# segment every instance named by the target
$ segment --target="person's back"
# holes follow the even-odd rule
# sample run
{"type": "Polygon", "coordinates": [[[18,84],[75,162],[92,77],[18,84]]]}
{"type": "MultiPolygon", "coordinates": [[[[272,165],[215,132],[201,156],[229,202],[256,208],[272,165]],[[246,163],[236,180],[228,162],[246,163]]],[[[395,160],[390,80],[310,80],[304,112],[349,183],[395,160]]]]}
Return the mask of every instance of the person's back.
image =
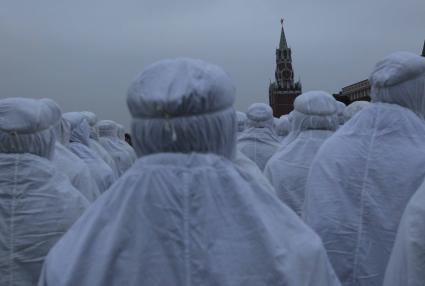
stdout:
{"type": "Polygon", "coordinates": [[[23,286],[36,285],[42,267],[43,261],[49,250],[83,212],[89,203],[78,190],[72,187],[66,176],[58,172],[49,160],[54,152],[55,138],[53,127],[59,122],[61,113],[59,107],[50,100],[37,100],[18,98],[7,98],[0,101],[0,285],[23,286]]]}
{"type": "Polygon", "coordinates": [[[301,216],[305,193],[305,186],[311,163],[318,150],[325,140],[332,135],[339,126],[337,114],[337,105],[335,99],[330,95],[324,92],[316,91],[312,91],[298,96],[294,103],[293,124],[297,126],[295,128],[299,133],[294,140],[285,148],[274,154],[267,164],[264,172],[274,188],[279,198],[301,216]]]}
{"type": "Polygon", "coordinates": [[[119,176],[123,175],[132,165],[135,161],[136,155],[131,146],[124,141],[118,138],[118,125],[114,122],[110,120],[102,120],[98,122],[97,127],[99,134],[99,143],[107,150],[114,160],[117,167],[118,173],[119,176]]]}
{"type": "Polygon", "coordinates": [[[237,123],[237,136],[238,136],[243,133],[243,132],[246,128],[247,118],[246,114],[244,112],[236,111],[237,123]]]}
{"type": "Polygon", "coordinates": [[[234,286],[251,285],[339,285],[319,239],[297,216],[254,180],[245,180],[239,170],[231,161],[235,150],[236,118],[233,106],[235,90],[228,76],[219,68],[201,61],[179,59],[163,61],[148,67],[129,88],[128,105],[133,118],[132,128],[133,142],[140,159],[116,182],[109,192],[103,195],[73,227],[49,254],[39,284],[56,286],[73,285],[85,286],[132,285],[156,286],[163,285],[230,285],[234,286]]]}
{"type": "Polygon", "coordinates": [[[72,152],[85,162],[89,169],[90,173],[97,185],[100,192],[103,193],[112,185],[115,180],[114,172],[97,153],[90,148],[90,127],[85,117],[79,112],[68,112],[62,116],[71,123],[71,135],[68,147],[72,152]]]}
{"type": "Polygon", "coordinates": [[[344,125],[345,123],[345,113],[346,105],[343,103],[339,101],[337,101],[337,110],[338,118],[340,126],[344,125]]]}
{"type": "Polygon", "coordinates": [[[287,115],[282,115],[279,119],[276,128],[276,133],[281,141],[288,135],[291,129],[290,125],[289,116],[287,115]]]}
{"type": "Polygon", "coordinates": [[[425,59],[406,53],[396,53],[377,65],[371,77],[373,104],[363,110],[350,120],[322,145],[311,167],[306,189],[305,219],[321,237],[327,249],[333,266],[344,285],[381,285],[388,260],[402,213],[410,197],[418,188],[425,177],[425,151],[423,147],[425,140],[425,125],[423,119],[425,101],[424,82],[420,75],[425,72],[425,59]]]}
{"type": "Polygon", "coordinates": [[[101,195],[96,183],[91,176],[88,166],[76,155],[65,146],[68,146],[71,133],[71,127],[69,122],[62,118],[60,123],[55,128],[57,140],[54,153],[52,157],[52,162],[55,167],[56,165],[57,170],[67,175],[72,185],[78,190],[91,202],[101,195]]]}
{"type": "Polygon", "coordinates": [[[132,163],[134,163],[137,159],[137,155],[135,151],[131,145],[127,143],[125,133],[126,135],[126,131],[123,125],[116,123],[118,132],[117,131],[118,136],[117,137],[119,142],[128,153],[132,163]]]}
{"type": "Polygon", "coordinates": [[[404,212],[398,230],[397,236],[386,271],[384,282],[384,286],[420,286],[424,284],[425,278],[425,186],[424,183],[414,195],[413,195],[404,212]]]}
{"type": "Polygon", "coordinates": [[[276,151],[278,149],[280,141],[274,130],[272,109],[268,105],[261,103],[255,103],[249,108],[247,114],[247,129],[238,136],[238,141],[237,145],[239,150],[250,159],[257,164],[262,172],[267,162],[276,151]]]}
{"type": "Polygon", "coordinates": [[[356,101],[348,105],[344,110],[344,121],[347,122],[352,118],[358,113],[362,110],[370,105],[371,104],[367,101],[356,101]]]}
{"type": "Polygon", "coordinates": [[[238,150],[236,150],[236,153],[232,161],[235,165],[235,166],[241,170],[241,173],[245,180],[254,180],[258,182],[263,188],[263,189],[267,190],[276,197],[276,192],[274,188],[255,163],[242,153],[238,150]]]}
{"type": "Polygon", "coordinates": [[[110,154],[104,148],[99,142],[98,143],[99,139],[98,131],[96,127],[98,120],[97,116],[93,112],[87,111],[82,111],[81,113],[87,120],[90,126],[89,146],[98,156],[102,158],[105,163],[111,168],[114,174],[115,179],[119,178],[119,173],[116,165],[114,160],[110,154]]]}

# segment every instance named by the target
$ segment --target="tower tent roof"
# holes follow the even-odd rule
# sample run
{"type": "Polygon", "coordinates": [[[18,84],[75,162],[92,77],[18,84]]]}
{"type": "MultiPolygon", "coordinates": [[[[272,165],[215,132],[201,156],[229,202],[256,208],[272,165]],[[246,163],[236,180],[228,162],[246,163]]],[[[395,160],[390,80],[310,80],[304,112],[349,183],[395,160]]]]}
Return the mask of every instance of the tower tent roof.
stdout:
{"type": "Polygon", "coordinates": [[[279,49],[287,49],[288,47],[286,38],[283,26],[283,24],[281,30],[281,35],[280,40],[279,49]]]}

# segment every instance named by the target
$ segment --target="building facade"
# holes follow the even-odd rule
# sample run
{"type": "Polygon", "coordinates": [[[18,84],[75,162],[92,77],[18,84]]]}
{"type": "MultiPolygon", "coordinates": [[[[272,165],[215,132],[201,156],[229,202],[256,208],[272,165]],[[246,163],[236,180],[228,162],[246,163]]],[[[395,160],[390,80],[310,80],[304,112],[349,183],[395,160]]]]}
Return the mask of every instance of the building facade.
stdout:
{"type": "Polygon", "coordinates": [[[370,84],[368,80],[364,80],[353,84],[342,88],[342,89],[338,94],[334,94],[335,99],[342,102],[347,105],[348,105],[355,101],[370,101],[370,96],[371,88],[370,84]]]}
{"type": "MultiPolygon", "coordinates": [[[[334,97],[338,100],[346,104],[347,105],[355,101],[360,101],[358,100],[366,101],[370,101],[371,86],[368,80],[364,80],[357,83],[344,87],[338,94],[334,94],[334,97]]],[[[425,57],[425,40],[422,52],[422,56],[425,57]]]]}
{"type": "Polygon", "coordinates": [[[273,114],[275,117],[279,117],[292,111],[295,98],[302,93],[302,86],[300,82],[294,82],[294,74],[292,62],[292,52],[287,43],[282,20],[281,22],[282,26],[279,47],[276,51],[276,58],[275,81],[270,83],[269,90],[269,103],[273,110],[273,114]]]}

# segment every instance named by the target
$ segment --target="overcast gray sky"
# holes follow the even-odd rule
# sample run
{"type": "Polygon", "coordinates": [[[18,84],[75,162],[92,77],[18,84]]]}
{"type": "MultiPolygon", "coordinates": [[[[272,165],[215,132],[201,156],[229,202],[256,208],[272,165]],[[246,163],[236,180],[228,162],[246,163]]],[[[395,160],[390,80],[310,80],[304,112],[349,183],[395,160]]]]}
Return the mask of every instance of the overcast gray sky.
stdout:
{"type": "Polygon", "coordinates": [[[201,0],[26,0],[0,0],[0,97],[22,96],[39,98],[48,97],[57,101],[65,111],[92,110],[101,118],[110,118],[128,126],[130,119],[125,102],[126,89],[133,78],[145,66],[160,59],[182,56],[200,58],[222,66],[233,78],[238,91],[236,107],[244,112],[250,104],[257,101],[267,102],[269,80],[273,78],[275,65],[275,49],[279,43],[281,17],[285,18],[285,28],[287,39],[293,50],[293,58],[296,77],[301,76],[304,90],[319,89],[336,93],[341,87],[366,78],[377,61],[392,51],[403,50],[420,53],[425,37],[425,0],[419,0],[201,0]]]}

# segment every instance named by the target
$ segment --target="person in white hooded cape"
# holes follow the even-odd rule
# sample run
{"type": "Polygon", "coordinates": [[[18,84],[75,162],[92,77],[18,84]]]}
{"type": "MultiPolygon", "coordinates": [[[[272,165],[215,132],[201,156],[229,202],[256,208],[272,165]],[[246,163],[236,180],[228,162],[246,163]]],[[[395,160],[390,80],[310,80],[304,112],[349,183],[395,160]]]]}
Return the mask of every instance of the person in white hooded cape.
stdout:
{"type": "Polygon", "coordinates": [[[280,140],[282,141],[290,132],[291,128],[291,124],[289,120],[289,115],[282,115],[279,119],[276,126],[276,133],[280,140]]]}
{"type": "Polygon", "coordinates": [[[90,142],[89,138],[90,134],[90,127],[84,115],[79,112],[69,112],[63,114],[63,117],[71,123],[71,134],[70,141],[68,148],[81,159],[85,162],[89,169],[92,177],[96,183],[100,192],[103,193],[114,183],[115,179],[113,171],[96,152],[90,149],[90,142]]]}
{"type": "Polygon", "coordinates": [[[244,112],[236,111],[237,121],[237,133],[238,135],[242,133],[246,128],[247,118],[246,114],[244,112]]]}
{"type": "Polygon", "coordinates": [[[132,128],[135,149],[141,158],[95,203],[50,252],[44,266],[39,285],[63,286],[68,285],[90,286],[131,285],[157,286],[210,285],[254,286],[271,285],[310,285],[339,285],[320,240],[296,215],[254,180],[246,181],[231,161],[235,148],[236,118],[234,107],[235,89],[227,74],[218,67],[196,59],[165,60],[147,67],[129,88],[127,103],[133,117],[132,128]]]}
{"type": "MultiPolygon", "coordinates": [[[[254,180],[260,181],[263,186],[271,193],[275,195],[276,193],[274,189],[269,182],[265,177],[262,172],[259,168],[256,163],[255,163],[241,152],[238,150],[236,150],[236,153],[233,159],[233,161],[242,171],[247,173],[247,177],[254,180]]],[[[244,112],[236,111],[237,131],[237,136],[243,133],[246,127],[247,116],[244,112]]]]}
{"type": "Polygon", "coordinates": [[[99,141],[99,137],[96,125],[98,121],[97,115],[92,112],[88,111],[81,111],[82,115],[86,118],[90,126],[89,146],[92,150],[96,152],[97,155],[101,157],[104,161],[112,170],[116,179],[120,176],[119,175],[118,169],[114,160],[107,150],[105,150],[103,146],[97,141],[99,141]]]}
{"type": "Polygon", "coordinates": [[[346,122],[350,120],[352,118],[358,113],[365,108],[369,106],[370,102],[366,101],[356,101],[352,103],[345,108],[343,113],[344,117],[344,122],[346,122]]]}
{"type": "Polygon", "coordinates": [[[305,187],[310,166],[318,150],[325,140],[331,136],[339,126],[336,100],[330,95],[321,91],[312,91],[303,94],[297,97],[294,103],[293,124],[297,125],[296,130],[300,130],[298,136],[285,148],[274,154],[267,164],[264,173],[266,177],[271,183],[280,199],[301,216],[305,193],[305,187]]]}
{"type": "Polygon", "coordinates": [[[281,151],[285,148],[292,142],[296,139],[299,134],[300,134],[301,130],[297,129],[297,128],[301,127],[299,125],[295,125],[293,121],[294,110],[289,113],[290,114],[284,115],[286,119],[285,126],[283,127],[288,128],[287,133],[287,135],[282,139],[278,149],[276,152],[280,152],[281,151]]]}
{"type": "Polygon", "coordinates": [[[0,285],[27,286],[36,285],[42,267],[43,261],[49,250],[83,212],[89,204],[82,194],[72,186],[65,175],[58,172],[50,160],[55,148],[55,134],[54,129],[61,117],[61,110],[53,101],[46,99],[39,100],[20,98],[8,98],[0,100],[0,267],[0,285]]]}
{"type": "Polygon", "coordinates": [[[99,143],[107,150],[114,160],[117,167],[118,173],[119,176],[123,175],[132,165],[135,161],[135,154],[133,150],[134,156],[128,147],[132,148],[129,144],[122,140],[118,138],[118,125],[114,121],[108,120],[102,120],[97,123],[96,127],[99,133],[99,143]]]}
{"type": "Polygon", "coordinates": [[[346,106],[343,102],[337,101],[337,113],[340,126],[344,125],[345,121],[345,112],[346,106]]]}
{"type": "Polygon", "coordinates": [[[321,236],[331,261],[343,285],[382,285],[386,266],[393,246],[401,216],[410,198],[422,183],[425,177],[425,126],[423,118],[425,113],[424,77],[425,69],[425,59],[410,53],[399,52],[389,56],[377,64],[370,78],[372,104],[361,111],[343,126],[323,144],[312,164],[306,188],[306,196],[304,214],[305,221],[321,236]]]}
{"type": "Polygon", "coordinates": [[[117,137],[121,143],[124,149],[128,152],[133,163],[137,160],[137,155],[135,151],[131,145],[125,140],[125,135],[126,131],[123,125],[116,123],[117,127],[117,132],[118,136],[117,137]]]}
{"type": "Polygon", "coordinates": [[[425,277],[425,194],[425,186],[424,183],[412,197],[405,210],[399,226],[396,239],[387,268],[383,285],[388,286],[420,286],[424,285],[425,277]]]}
{"type": "Polygon", "coordinates": [[[67,148],[71,134],[71,127],[69,122],[63,118],[61,118],[60,123],[55,128],[56,141],[54,154],[53,155],[52,162],[59,171],[67,175],[72,185],[78,190],[92,203],[101,194],[96,183],[91,176],[88,166],[80,158],[67,148]]]}
{"type": "Polygon", "coordinates": [[[262,172],[267,162],[279,147],[280,141],[274,129],[274,119],[271,107],[263,103],[255,103],[248,108],[247,115],[247,129],[239,135],[237,144],[238,150],[258,165],[262,172]]]}

